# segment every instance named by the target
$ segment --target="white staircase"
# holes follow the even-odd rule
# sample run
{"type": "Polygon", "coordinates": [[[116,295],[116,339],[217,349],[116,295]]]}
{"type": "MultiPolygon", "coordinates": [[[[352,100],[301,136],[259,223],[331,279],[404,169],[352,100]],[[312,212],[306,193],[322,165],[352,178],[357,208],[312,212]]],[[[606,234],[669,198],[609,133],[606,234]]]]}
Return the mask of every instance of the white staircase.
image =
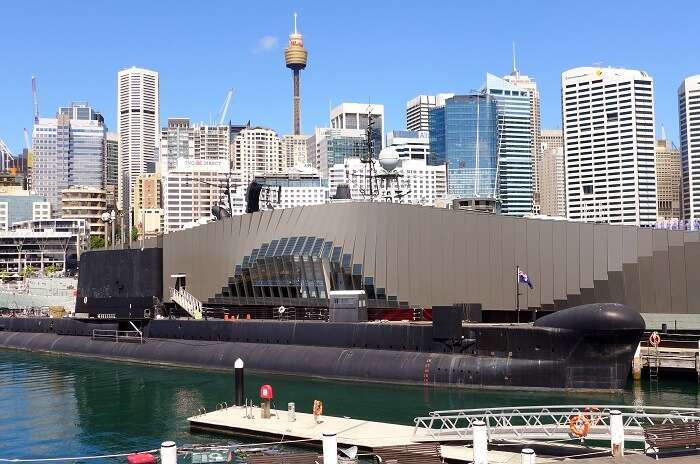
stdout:
{"type": "Polygon", "coordinates": [[[203,318],[202,302],[197,299],[183,288],[175,289],[177,288],[170,287],[170,292],[171,300],[181,307],[192,317],[198,320],[203,318]]]}

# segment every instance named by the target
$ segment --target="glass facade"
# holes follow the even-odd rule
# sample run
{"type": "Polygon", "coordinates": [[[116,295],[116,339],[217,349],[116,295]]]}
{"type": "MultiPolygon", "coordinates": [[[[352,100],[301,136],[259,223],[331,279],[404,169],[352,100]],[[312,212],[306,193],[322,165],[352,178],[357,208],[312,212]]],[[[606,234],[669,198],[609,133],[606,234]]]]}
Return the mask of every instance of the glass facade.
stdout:
{"type": "Polygon", "coordinates": [[[445,105],[430,109],[429,116],[430,138],[430,151],[427,164],[434,165],[447,164],[448,178],[448,194],[461,198],[497,198],[498,130],[498,111],[496,101],[491,95],[478,94],[476,95],[455,96],[446,100],[445,105]]]}
{"type": "Polygon", "coordinates": [[[498,197],[502,214],[521,216],[532,212],[533,202],[532,175],[532,122],[530,114],[530,96],[528,92],[494,75],[488,74],[483,90],[496,100],[498,112],[499,148],[498,164],[498,197]]]}
{"type": "Polygon", "coordinates": [[[236,266],[227,286],[209,302],[236,306],[253,305],[282,305],[327,308],[329,290],[364,290],[371,307],[394,307],[398,305],[395,296],[387,296],[384,288],[375,288],[373,277],[363,275],[362,264],[353,264],[352,254],[344,253],[343,248],[322,238],[311,236],[296,236],[282,238],[264,243],[242,259],[242,263],[236,266]]]}

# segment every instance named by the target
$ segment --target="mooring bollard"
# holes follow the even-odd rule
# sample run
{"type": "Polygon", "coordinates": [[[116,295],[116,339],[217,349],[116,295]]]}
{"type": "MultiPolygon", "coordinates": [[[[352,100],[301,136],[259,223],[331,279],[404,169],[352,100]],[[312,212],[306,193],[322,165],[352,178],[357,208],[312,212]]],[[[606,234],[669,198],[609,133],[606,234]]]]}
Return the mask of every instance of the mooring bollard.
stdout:
{"type": "Polygon", "coordinates": [[[485,422],[478,420],[472,423],[473,439],[473,464],[488,464],[488,434],[485,422]]]}
{"type": "Polygon", "coordinates": [[[525,448],[521,450],[521,464],[535,464],[536,456],[534,450],[529,448],[525,448]]]}
{"type": "Polygon", "coordinates": [[[234,384],[235,400],[234,402],[235,406],[243,406],[244,402],[244,363],[242,359],[238,357],[234,364],[234,384]]]}
{"type": "Polygon", "coordinates": [[[640,342],[637,348],[633,359],[632,368],[633,380],[637,381],[641,380],[642,370],[641,344],[640,342]]]}
{"type": "Polygon", "coordinates": [[[288,422],[293,422],[296,420],[295,413],[295,403],[293,402],[289,402],[288,405],[288,412],[287,419],[288,417],[288,422]]]}
{"type": "Polygon", "coordinates": [[[160,452],[160,456],[161,464],[177,464],[177,449],[175,441],[166,441],[161,444],[160,452]]]}
{"type": "Polygon", "coordinates": [[[324,432],[322,437],[323,455],[323,464],[338,464],[337,447],[337,437],[336,433],[328,432],[324,432]]]}
{"type": "Polygon", "coordinates": [[[622,413],[618,410],[610,410],[610,426],[611,446],[612,456],[617,458],[624,456],[624,427],[622,413]]]}

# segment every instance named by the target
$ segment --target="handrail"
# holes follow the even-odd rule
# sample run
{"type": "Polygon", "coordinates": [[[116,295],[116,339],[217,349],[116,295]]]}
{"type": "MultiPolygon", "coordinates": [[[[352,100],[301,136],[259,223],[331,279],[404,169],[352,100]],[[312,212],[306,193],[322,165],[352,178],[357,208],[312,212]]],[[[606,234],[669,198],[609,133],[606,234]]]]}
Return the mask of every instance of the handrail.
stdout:
{"type": "Polygon", "coordinates": [[[427,416],[415,418],[413,441],[433,441],[472,440],[472,424],[478,420],[486,423],[489,439],[506,440],[556,440],[572,438],[570,427],[571,421],[577,418],[585,418],[591,426],[586,439],[607,440],[610,436],[610,412],[614,410],[621,411],[626,439],[633,442],[643,442],[643,427],[662,424],[685,423],[689,421],[700,421],[700,409],[646,406],[612,405],[557,405],[555,406],[530,406],[503,408],[489,408],[434,411],[427,416]]]}
{"type": "Polygon", "coordinates": [[[171,299],[195,319],[203,319],[203,307],[202,302],[197,299],[184,288],[178,288],[170,287],[171,299]]]}
{"type": "Polygon", "coordinates": [[[126,331],[106,329],[93,329],[92,334],[92,340],[104,340],[118,342],[132,342],[144,343],[144,338],[142,333],[137,331],[126,331]]]}

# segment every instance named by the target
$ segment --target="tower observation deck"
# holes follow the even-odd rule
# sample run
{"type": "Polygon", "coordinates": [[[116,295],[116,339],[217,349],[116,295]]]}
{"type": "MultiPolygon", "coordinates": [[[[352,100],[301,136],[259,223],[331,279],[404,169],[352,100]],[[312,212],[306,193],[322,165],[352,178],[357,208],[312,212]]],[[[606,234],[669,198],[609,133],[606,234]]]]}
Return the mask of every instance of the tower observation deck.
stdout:
{"type": "Polygon", "coordinates": [[[293,119],[294,135],[300,135],[300,71],[306,67],[308,54],[303,45],[302,35],[297,30],[297,14],[294,12],[294,31],[289,36],[288,46],[284,51],[286,67],[292,70],[293,78],[293,119]]]}

